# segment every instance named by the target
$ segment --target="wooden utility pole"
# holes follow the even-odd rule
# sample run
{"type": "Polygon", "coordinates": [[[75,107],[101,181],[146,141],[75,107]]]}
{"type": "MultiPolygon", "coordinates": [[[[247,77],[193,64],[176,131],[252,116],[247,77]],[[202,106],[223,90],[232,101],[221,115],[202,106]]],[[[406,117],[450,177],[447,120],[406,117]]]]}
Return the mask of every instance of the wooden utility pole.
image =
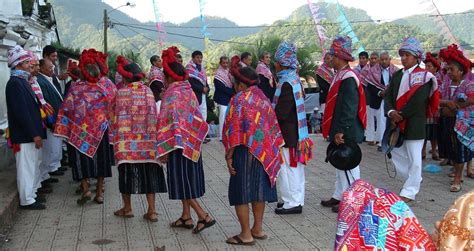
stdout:
{"type": "Polygon", "coordinates": [[[104,27],[103,26],[104,32],[103,30],[104,36],[104,42],[103,40],[104,48],[104,53],[107,53],[107,36],[108,22],[108,18],[107,11],[108,10],[104,9],[104,15],[103,19],[104,27]]]}

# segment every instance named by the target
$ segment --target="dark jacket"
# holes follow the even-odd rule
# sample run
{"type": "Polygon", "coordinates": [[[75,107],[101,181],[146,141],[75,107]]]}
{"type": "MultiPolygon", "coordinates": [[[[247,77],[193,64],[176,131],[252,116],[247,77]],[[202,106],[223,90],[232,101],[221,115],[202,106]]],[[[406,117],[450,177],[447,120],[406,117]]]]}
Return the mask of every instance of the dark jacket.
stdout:
{"type": "Polygon", "coordinates": [[[62,91],[61,85],[56,75],[52,77],[53,81],[53,84],[61,94],[65,94],[62,91]]]}
{"type": "Polygon", "coordinates": [[[42,125],[39,102],[34,94],[28,81],[18,77],[11,77],[7,83],[5,92],[8,116],[8,122],[11,142],[15,144],[30,143],[34,142],[32,138],[39,136],[45,139],[46,137],[45,131],[42,125]]]}
{"type": "Polygon", "coordinates": [[[199,103],[200,105],[202,102],[202,96],[204,87],[209,87],[208,86],[206,82],[206,86],[204,86],[198,79],[192,78],[190,77],[188,80],[194,92],[199,103]]]}
{"type": "Polygon", "coordinates": [[[344,133],[344,139],[348,139],[360,143],[363,141],[364,133],[363,125],[358,116],[358,112],[359,96],[357,84],[354,78],[348,78],[343,80],[340,87],[336,101],[336,104],[332,116],[333,116],[329,133],[329,137],[332,142],[336,133],[344,133]]]}
{"type": "Polygon", "coordinates": [[[292,87],[289,83],[285,82],[282,87],[281,93],[277,103],[275,107],[275,111],[278,121],[285,143],[285,147],[289,147],[293,148],[297,147],[298,141],[298,121],[297,117],[296,104],[293,92],[292,87]]]}
{"type": "MultiPolygon", "coordinates": [[[[400,111],[402,116],[406,122],[404,135],[404,139],[409,140],[416,140],[425,139],[426,108],[427,108],[430,91],[433,83],[430,79],[430,82],[419,88],[406,104],[400,111]]],[[[385,109],[384,108],[386,116],[389,110],[396,110],[395,106],[397,97],[403,74],[403,70],[398,70],[392,77],[392,79],[385,93],[384,99],[385,109]]]]}
{"type": "Polygon", "coordinates": [[[274,87],[271,87],[269,79],[268,79],[264,76],[259,74],[259,78],[260,82],[258,85],[258,86],[269,100],[270,100],[271,103],[273,100],[276,89],[276,85],[275,83],[274,87]]]}
{"type": "Polygon", "coordinates": [[[56,117],[63,100],[63,96],[61,95],[60,90],[55,89],[55,88],[54,84],[49,82],[49,81],[46,77],[41,74],[38,74],[37,79],[37,81],[42,90],[45,101],[49,103],[53,108],[55,112],[54,117],[55,119],[56,117]]]}
{"type": "Polygon", "coordinates": [[[319,100],[320,104],[325,104],[326,102],[327,95],[329,91],[330,85],[327,81],[318,75],[317,76],[316,75],[317,79],[316,78],[317,83],[320,88],[319,100]]]}
{"type": "Polygon", "coordinates": [[[228,87],[218,79],[214,78],[215,93],[213,98],[215,103],[226,106],[228,105],[230,100],[235,93],[235,92],[234,88],[230,88],[228,87]]]}

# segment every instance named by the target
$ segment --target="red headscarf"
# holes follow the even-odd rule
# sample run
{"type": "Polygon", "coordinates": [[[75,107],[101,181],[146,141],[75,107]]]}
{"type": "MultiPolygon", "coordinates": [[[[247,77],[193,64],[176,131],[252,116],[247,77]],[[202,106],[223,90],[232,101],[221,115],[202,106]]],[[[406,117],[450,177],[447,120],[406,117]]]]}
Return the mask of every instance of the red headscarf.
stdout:
{"type": "Polygon", "coordinates": [[[231,62],[230,73],[238,80],[247,84],[252,85],[258,84],[259,80],[260,79],[251,80],[241,74],[239,70],[240,70],[241,66],[240,65],[240,57],[236,55],[231,58],[231,62]]]}
{"type": "Polygon", "coordinates": [[[69,76],[75,81],[79,79],[80,77],[79,75],[75,75],[74,72],[75,70],[79,68],[77,62],[73,61],[74,60],[69,60],[68,62],[67,71],[69,76]]]}
{"type": "Polygon", "coordinates": [[[131,80],[135,77],[140,77],[138,78],[142,79],[146,76],[145,75],[143,72],[135,73],[135,74],[129,71],[127,71],[123,68],[127,65],[131,63],[127,61],[125,57],[122,56],[119,60],[120,55],[117,59],[117,71],[120,75],[129,80],[131,80]]]}
{"type": "Polygon", "coordinates": [[[79,66],[80,69],[84,79],[89,82],[95,83],[99,81],[101,77],[106,76],[108,73],[108,69],[106,63],[106,62],[108,55],[109,54],[103,53],[94,49],[87,49],[82,52],[82,53],[80,57],[80,61],[79,66]],[[85,66],[90,64],[94,65],[99,68],[100,74],[98,77],[94,77],[88,73],[85,66]]]}
{"type": "Polygon", "coordinates": [[[178,81],[183,81],[188,79],[188,74],[186,73],[185,77],[177,75],[168,65],[174,62],[178,62],[176,56],[180,51],[176,46],[172,46],[162,52],[163,72],[164,70],[165,75],[172,78],[173,80],[178,81]]]}
{"type": "Polygon", "coordinates": [[[438,72],[441,68],[440,64],[436,58],[434,57],[433,56],[431,52],[427,52],[425,57],[426,57],[424,61],[425,64],[428,63],[428,62],[433,64],[438,70],[438,72]]]}
{"type": "Polygon", "coordinates": [[[469,73],[474,65],[470,60],[466,58],[462,51],[460,50],[456,44],[452,44],[446,48],[440,50],[440,57],[444,59],[445,61],[449,63],[450,62],[455,61],[462,65],[466,73],[469,73]]]}

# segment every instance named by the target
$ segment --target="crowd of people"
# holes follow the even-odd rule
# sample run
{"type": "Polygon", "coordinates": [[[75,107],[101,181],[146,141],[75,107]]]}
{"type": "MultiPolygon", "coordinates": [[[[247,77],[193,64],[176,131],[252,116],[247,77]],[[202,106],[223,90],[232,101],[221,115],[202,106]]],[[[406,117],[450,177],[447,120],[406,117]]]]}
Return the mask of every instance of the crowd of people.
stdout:
{"type": "MultiPolygon", "coordinates": [[[[170,227],[188,229],[197,234],[217,222],[200,204],[199,199],[205,195],[205,181],[201,146],[209,141],[206,100],[210,90],[202,52],[194,51],[189,62],[184,65],[179,49],[173,46],[150,58],[151,69],[147,75],[136,62],[121,56],[116,57],[117,67],[114,82],[108,78],[107,54],[93,49],[83,50],[78,63],[70,60],[66,74],[55,71],[57,53],[53,46],[45,46],[41,61],[31,52],[17,46],[9,51],[8,60],[11,76],[6,88],[9,129],[9,140],[16,156],[17,177],[21,208],[37,210],[46,208],[44,194],[52,192],[52,184],[59,180],[50,176],[64,175],[66,161],[71,168],[73,180],[79,183],[77,205],[84,205],[91,200],[99,204],[104,203],[104,179],[112,177],[112,166],[118,167],[119,190],[122,195],[123,207],[114,212],[117,217],[134,218],[131,194],[146,194],[148,209],[143,218],[151,222],[159,221],[155,203],[155,193],[168,193],[169,199],[182,201],[181,217],[170,223],[170,227]],[[97,183],[94,197],[90,188],[93,181],[97,183]],[[59,81],[68,79],[63,92],[59,81]],[[199,219],[194,223],[191,210],[199,219]],[[63,142],[67,148],[63,157],[63,142]]],[[[333,146],[356,146],[364,141],[389,155],[401,177],[405,180],[399,195],[377,189],[361,179],[360,160],[345,165],[337,164],[334,192],[328,200],[321,201],[321,205],[339,214],[336,247],[347,248],[353,245],[372,245],[354,238],[365,230],[346,228],[357,221],[367,203],[383,203],[393,216],[373,211],[372,217],[384,217],[397,234],[425,236],[426,233],[406,204],[414,200],[422,184],[422,160],[426,154],[426,141],[431,141],[431,153],[434,160],[441,158],[454,165],[451,192],[461,191],[464,164],[468,171],[468,177],[474,178],[470,165],[474,148],[472,127],[474,94],[471,69],[473,65],[456,45],[448,46],[437,54],[424,52],[418,40],[412,37],[404,40],[399,49],[403,70],[393,66],[389,53],[359,53],[359,65],[352,70],[348,63],[354,61],[351,38],[337,35],[325,56],[323,63],[315,72],[320,91],[321,133],[333,146]],[[408,218],[420,232],[409,232],[408,218]]],[[[219,113],[219,138],[225,149],[225,158],[230,177],[228,194],[229,204],[234,206],[242,231],[225,242],[234,245],[254,245],[256,240],[266,239],[263,224],[266,203],[277,202],[275,214],[302,214],[305,198],[305,167],[313,157],[313,142],[309,134],[304,89],[298,74],[297,47],[284,40],[274,53],[274,67],[270,66],[273,54],[266,52],[260,55],[256,69],[251,67],[252,55],[247,52],[232,57],[222,56],[213,79],[215,90],[214,97],[219,113]],[[253,214],[253,225],[250,224],[250,206],[253,214]]],[[[429,249],[434,245],[430,238],[422,238],[415,245],[429,249]]],[[[407,243],[401,241],[397,244],[406,247],[407,243]]]]}

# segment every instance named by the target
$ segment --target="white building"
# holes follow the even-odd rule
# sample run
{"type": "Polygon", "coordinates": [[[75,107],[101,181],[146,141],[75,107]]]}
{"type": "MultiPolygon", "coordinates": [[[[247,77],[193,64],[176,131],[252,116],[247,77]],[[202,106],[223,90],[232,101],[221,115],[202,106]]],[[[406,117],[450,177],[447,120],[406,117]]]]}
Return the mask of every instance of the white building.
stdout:
{"type": "Polygon", "coordinates": [[[36,52],[38,56],[41,56],[42,48],[50,44],[57,39],[55,31],[55,22],[54,13],[51,4],[44,0],[0,0],[0,129],[4,129],[7,125],[7,117],[5,91],[5,87],[9,77],[10,71],[7,65],[7,60],[8,50],[15,45],[20,45],[29,50],[36,52]]]}

